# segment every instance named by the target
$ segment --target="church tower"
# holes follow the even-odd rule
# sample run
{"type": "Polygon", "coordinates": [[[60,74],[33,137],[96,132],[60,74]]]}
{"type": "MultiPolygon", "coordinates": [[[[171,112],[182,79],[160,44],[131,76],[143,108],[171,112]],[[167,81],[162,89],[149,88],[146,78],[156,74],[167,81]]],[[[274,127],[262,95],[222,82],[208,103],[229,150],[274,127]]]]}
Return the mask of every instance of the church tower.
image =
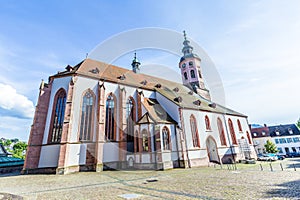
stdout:
{"type": "Polygon", "coordinates": [[[139,73],[140,71],[140,65],[141,63],[137,60],[136,53],[135,51],[134,56],[134,58],[131,65],[132,65],[132,69],[134,73],[139,73]]]}
{"type": "Polygon", "coordinates": [[[183,31],[184,35],[184,39],[182,51],[183,55],[180,60],[179,65],[179,67],[181,70],[183,84],[191,89],[196,93],[205,98],[209,100],[211,100],[209,92],[210,91],[205,88],[204,80],[202,76],[201,70],[200,66],[201,60],[197,54],[193,53],[193,48],[190,44],[190,41],[188,40],[187,39],[185,31],[183,31]]]}

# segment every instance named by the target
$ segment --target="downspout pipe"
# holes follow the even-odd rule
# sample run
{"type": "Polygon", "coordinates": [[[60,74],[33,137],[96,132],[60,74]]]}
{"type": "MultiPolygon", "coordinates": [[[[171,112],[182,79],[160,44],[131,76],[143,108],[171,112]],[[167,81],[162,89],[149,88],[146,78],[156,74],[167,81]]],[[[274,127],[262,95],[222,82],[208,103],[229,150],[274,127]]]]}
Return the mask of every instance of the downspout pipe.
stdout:
{"type": "Polygon", "coordinates": [[[233,146],[231,142],[228,129],[227,124],[227,122],[225,116],[226,114],[225,113],[221,116],[223,116],[225,127],[227,135],[228,140],[230,147],[230,148],[232,159],[235,165],[235,171],[237,169],[235,159],[233,153],[233,149],[232,148],[233,146]]]}
{"type": "Polygon", "coordinates": [[[179,107],[179,112],[181,120],[182,136],[184,136],[185,145],[186,151],[186,155],[188,162],[188,167],[191,168],[191,165],[188,152],[188,148],[186,139],[186,135],[184,130],[185,130],[184,122],[184,118],[182,113],[182,109],[180,108],[179,107]]]}

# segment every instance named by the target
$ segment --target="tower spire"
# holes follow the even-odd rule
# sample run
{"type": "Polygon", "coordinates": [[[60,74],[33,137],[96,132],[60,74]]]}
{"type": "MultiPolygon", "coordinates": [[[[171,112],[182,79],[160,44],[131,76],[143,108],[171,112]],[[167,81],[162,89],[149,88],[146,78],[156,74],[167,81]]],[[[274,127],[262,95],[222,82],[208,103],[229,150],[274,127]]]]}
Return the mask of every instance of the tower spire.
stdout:
{"type": "Polygon", "coordinates": [[[193,53],[193,48],[190,43],[190,42],[187,37],[186,31],[184,29],[183,34],[184,39],[182,51],[183,55],[180,60],[179,65],[179,67],[181,70],[183,84],[201,96],[209,100],[210,100],[210,96],[209,92],[205,87],[204,80],[202,76],[201,65],[201,60],[197,54],[193,53]]]}
{"type": "Polygon", "coordinates": [[[132,64],[132,69],[134,73],[139,73],[140,71],[140,67],[139,67],[141,63],[139,62],[136,56],[136,50],[134,53],[134,60],[133,58],[132,62],[131,66],[132,64]]]}
{"type": "Polygon", "coordinates": [[[184,44],[182,51],[182,52],[184,55],[185,56],[193,56],[193,52],[192,54],[193,48],[190,44],[190,42],[187,38],[186,32],[184,29],[183,33],[184,35],[184,39],[183,46],[184,44]]]}

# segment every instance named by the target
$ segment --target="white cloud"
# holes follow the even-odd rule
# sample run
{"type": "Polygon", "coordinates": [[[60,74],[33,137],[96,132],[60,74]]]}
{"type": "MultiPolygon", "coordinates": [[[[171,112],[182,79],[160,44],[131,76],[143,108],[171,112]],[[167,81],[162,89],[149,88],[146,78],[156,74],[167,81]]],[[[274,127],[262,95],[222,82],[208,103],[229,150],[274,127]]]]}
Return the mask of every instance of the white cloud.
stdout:
{"type": "Polygon", "coordinates": [[[2,137],[11,139],[16,138],[20,139],[22,141],[28,141],[30,130],[30,124],[32,123],[32,119],[21,119],[16,117],[4,116],[0,116],[0,138],[2,137]]]}
{"type": "Polygon", "coordinates": [[[21,117],[30,118],[32,118],[34,113],[34,105],[32,101],[31,101],[25,96],[21,94],[17,93],[16,88],[15,90],[12,86],[0,83],[0,107],[8,111],[13,115],[17,115],[21,117]]]}

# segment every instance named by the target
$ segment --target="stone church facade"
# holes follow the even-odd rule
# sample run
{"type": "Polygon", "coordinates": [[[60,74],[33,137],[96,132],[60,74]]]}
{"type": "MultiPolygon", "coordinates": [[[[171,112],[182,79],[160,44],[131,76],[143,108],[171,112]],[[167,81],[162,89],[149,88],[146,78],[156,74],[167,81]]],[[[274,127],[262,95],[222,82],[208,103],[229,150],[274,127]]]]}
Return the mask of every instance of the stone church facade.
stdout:
{"type": "Polygon", "coordinates": [[[211,162],[220,163],[230,163],[247,158],[256,158],[246,116],[217,104],[212,101],[208,90],[205,86],[201,71],[201,59],[194,53],[189,41],[185,35],[182,49],[183,55],[179,63],[179,67],[182,74],[182,84],[139,73],[140,63],[135,57],[132,62],[132,71],[87,58],[76,66],[67,66],[65,70],[49,77],[48,83],[41,82],[40,90],[33,123],[28,144],[27,156],[24,164],[23,173],[50,173],[65,174],[80,171],[101,171],[105,169],[153,169],[188,168],[207,165],[211,162]]]}

